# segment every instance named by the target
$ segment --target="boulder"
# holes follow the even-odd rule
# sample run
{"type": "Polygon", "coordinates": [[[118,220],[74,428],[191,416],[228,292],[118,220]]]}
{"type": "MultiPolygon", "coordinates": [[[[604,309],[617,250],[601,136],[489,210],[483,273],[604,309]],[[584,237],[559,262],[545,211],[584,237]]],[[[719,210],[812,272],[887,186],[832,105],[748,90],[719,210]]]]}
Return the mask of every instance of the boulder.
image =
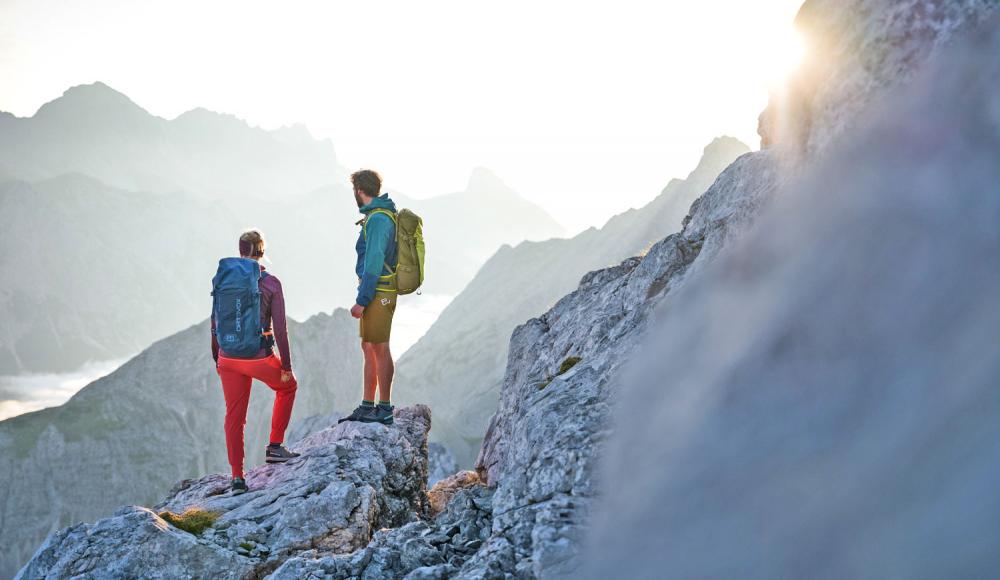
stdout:
{"type": "Polygon", "coordinates": [[[431,425],[429,408],[420,405],[397,410],[394,426],[348,422],[321,431],[303,440],[297,448],[303,455],[284,464],[262,466],[247,472],[249,492],[235,497],[229,490],[229,476],[217,474],[178,483],[165,500],[151,510],[135,506],[123,507],[115,515],[92,524],[79,524],[52,534],[20,573],[18,578],[62,578],[85,574],[95,577],[197,578],[202,577],[238,578],[262,576],[303,551],[311,550],[317,557],[348,554],[369,544],[376,529],[403,527],[426,516],[429,505],[426,493],[427,461],[427,435],[431,425]],[[197,535],[170,525],[159,513],[183,514],[192,509],[213,514],[214,522],[197,535]]]}

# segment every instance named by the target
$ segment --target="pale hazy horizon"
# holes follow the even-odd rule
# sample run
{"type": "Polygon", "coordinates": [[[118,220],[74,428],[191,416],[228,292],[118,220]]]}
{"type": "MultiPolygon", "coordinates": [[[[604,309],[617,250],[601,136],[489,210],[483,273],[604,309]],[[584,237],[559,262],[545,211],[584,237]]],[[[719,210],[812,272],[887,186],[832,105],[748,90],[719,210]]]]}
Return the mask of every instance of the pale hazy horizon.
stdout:
{"type": "Polygon", "coordinates": [[[200,4],[190,1],[131,3],[119,0],[43,3],[15,0],[0,2],[0,110],[27,117],[71,86],[101,81],[122,92],[151,113],[169,119],[196,107],[229,113],[265,129],[303,123],[315,137],[331,139],[345,168],[374,167],[384,175],[386,187],[419,199],[463,190],[474,167],[487,167],[526,198],[545,208],[572,233],[602,224],[614,214],[650,201],[672,177],[685,177],[698,161],[702,148],[716,136],[731,135],[757,148],[756,118],[766,104],[769,85],[778,84],[801,52],[791,22],[802,0],[779,0],[758,4],[717,0],[661,8],[637,2],[559,6],[520,2],[491,6],[459,2],[436,3],[433,7],[401,2],[356,5],[231,3],[200,4]]]}

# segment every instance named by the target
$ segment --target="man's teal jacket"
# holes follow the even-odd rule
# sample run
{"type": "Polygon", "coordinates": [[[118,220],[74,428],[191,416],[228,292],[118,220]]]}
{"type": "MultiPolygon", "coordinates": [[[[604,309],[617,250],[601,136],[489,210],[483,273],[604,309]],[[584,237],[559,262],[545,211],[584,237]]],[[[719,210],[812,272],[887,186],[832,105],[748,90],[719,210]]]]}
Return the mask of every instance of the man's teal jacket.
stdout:
{"type": "MultiPolygon", "coordinates": [[[[356,273],[360,281],[356,303],[367,307],[374,297],[379,276],[391,274],[392,270],[386,267],[387,264],[394,267],[397,259],[397,249],[395,239],[395,225],[390,217],[382,213],[376,213],[368,218],[366,226],[360,231],[356,247],[357,254],[356,273]]],[[[396,206],[387,194],[381,194],[359,210],[366,216],[373,210],[382,208],[396,213],[396,206]]]]}

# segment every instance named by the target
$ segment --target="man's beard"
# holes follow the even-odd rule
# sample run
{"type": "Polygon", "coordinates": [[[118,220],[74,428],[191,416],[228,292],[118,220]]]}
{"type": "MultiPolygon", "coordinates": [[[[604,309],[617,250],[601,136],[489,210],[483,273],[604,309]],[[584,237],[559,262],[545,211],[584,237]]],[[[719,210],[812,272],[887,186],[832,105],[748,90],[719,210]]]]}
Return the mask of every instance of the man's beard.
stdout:
{"type": "Polygon", "coordinates": [[[360,195],[356,192],[355,191],[354,196],[359,209],[363,207],[365,205],[360,195]]]}

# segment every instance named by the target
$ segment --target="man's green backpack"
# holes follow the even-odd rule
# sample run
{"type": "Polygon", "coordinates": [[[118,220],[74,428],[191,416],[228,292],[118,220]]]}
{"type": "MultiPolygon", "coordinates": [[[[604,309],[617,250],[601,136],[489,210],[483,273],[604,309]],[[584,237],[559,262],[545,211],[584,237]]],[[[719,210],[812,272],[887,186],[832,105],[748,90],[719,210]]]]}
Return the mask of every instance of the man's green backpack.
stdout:
{"type": "Polygon", "coordinates": [[[395,225],[397,248],[397,263],[395,268],[389,267],[396,279],[397,294],[409,294],[418,290],[422,284],[424,279],[425,246],[422,231],[422,218],[407,208],[394,213],[388,210],[378,209],[371,212],[368,217],[377,213],[384,213],[392,219],[395,225]]]}

